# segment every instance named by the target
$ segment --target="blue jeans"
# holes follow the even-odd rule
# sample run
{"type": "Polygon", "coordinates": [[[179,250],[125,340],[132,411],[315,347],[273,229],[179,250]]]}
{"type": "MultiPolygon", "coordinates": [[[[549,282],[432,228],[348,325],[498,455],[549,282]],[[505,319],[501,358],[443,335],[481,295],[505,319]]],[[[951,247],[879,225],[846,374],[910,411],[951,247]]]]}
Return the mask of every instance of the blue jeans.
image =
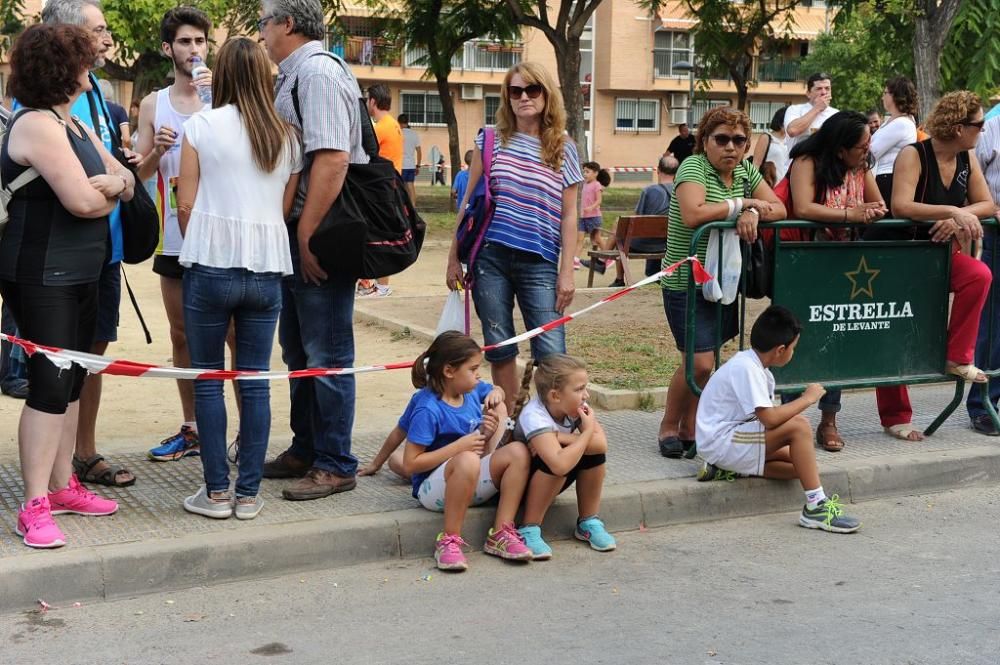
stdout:
{"type": "MultiPolygon", "coordinates": [[[[284,278],[282,285],[282,305],[279,334],[284,360],[289,370],[354,366],[353,312],[355,280],[332,274],[319,286],[302,281],[295,227],[290,225],[291,251],[295,274],[284,278]]],[[[292,444],[288,452],[297,459],[344,478],[356,476],[357,460],[351,453],[351,440],[355,408],[355,377],[351,375],[290,379],[292,444]]]]}
{"type": "MultiPolygon", "coordinates": [[[[193,368],[223,370],[226,339],[230,321],[234,321],[236,338],[236,369],[268,371],[281,302],[281,275],[277,273],[254,273],[241,268],[215,268],[194,264],[183,273],[183,297],[185,330],[193,368]]],[[[260,485],[271,425],[269,382],[265,380],[239,380],[239,396],[241,407],[240,430],[240,449],[236,490],[237,496],[257,496],[260,485]]],[[[195,403],[205,484],[209,492],[229,490],[229,468],[226,456],[226,435],[227,417],[222,380],[199,380],[194,382],[195,403]]]]}
{"type": "MultiPolygon", "coordinates": [[[[5,341],[0,344],[0,384],[7,385],[17,381],[26,379],[26,367],[23,349],[5,341]]],[[[12,313],[5,303],[0,308],[0,332],[14,336],[18,336],[18,331],[12,313]]]]}
{"type": "MultiPolygon", "coordinates": [[[[518,250],[493,242],[485,242],[475,262],[475,279],[473,295],[477,314],[481,322],[486,346],[515,336],[513,313],[515,295],[526,326],[529,330],[550,322],[561,316],[555,309],[558,266],[536,254],[518,250]]],[[[566,352],[564,327],[559,327],[530,340],[533,359],[539,360],[550,354],[566,352]]],[[[491,362],[502,362],[516,357],[518,353],[516,344],[486,351],[486,359],[491,362]]]]}
{"type": "MultiPolygon", "coordinates": [[[[841,400],[841,390],[828,390],[820,399],[818,403],[818,410],[822,413],[836,413],[840,411],[842,407],[841,400]]],[[[782,405],[795,400],[803,394],[801,393],[782,393],[780,397],[782,405]]]]}
{"type": "MultiPolygon", "coordinates": [[[[975,351],[975,365],[982,369],[1000,369],[1000,283],[993,261],[1000,258],[993,255],[993,244],[997,233],[995,229],[987,228],[984,233],[982,260],[993,272],[994,278],[988,298],[981,315],[975,351]],[[991,305],[995,308],[994,314],[992,347],[988,338],[990,309],[991,305]]],[[[972,385],[966,403],[968,414],[972,419],[986,414],[979,385],[972,385]]],[[[990,401],[995,407],[1000,399],[1000,379],[992,378],[989,382],[988,388],[990,401]]]]}

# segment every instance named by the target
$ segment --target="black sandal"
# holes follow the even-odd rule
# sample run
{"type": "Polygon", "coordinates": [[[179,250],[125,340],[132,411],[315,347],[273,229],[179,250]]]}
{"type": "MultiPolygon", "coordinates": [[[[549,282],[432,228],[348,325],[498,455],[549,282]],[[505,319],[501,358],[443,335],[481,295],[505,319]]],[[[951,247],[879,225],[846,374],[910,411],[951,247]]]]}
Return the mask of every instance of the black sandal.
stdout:
{"type": "Polygon", "coordinates": [[[106,460],[102,455],[98,454],[86,460],[81,460],[74,455],[72,461],[74,471],[81,482],[97,484],[110,487],[118,487],[122,488],[134,485],[136,481],[135,475],[124,466],[108,464],[106,468],[94,474],[94,467],[106,460]],[[122,482],[117,481],[118,474],[127,473],[133,476],[130,480],[122,482]]]}

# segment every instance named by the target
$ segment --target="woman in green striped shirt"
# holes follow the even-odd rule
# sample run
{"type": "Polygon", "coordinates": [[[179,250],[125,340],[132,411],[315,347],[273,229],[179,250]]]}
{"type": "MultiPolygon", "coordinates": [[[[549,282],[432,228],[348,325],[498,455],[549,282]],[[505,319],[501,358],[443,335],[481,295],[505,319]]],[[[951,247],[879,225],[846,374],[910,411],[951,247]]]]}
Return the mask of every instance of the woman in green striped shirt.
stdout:
{"type": "MultiPolygon", "coordinates": [[[[785,208],[754,166],[745,159],[749,147],[750,125],[747,114],[730,107],[717,107],[703,116],[696,137],[695,154],[682,163],[675,180],[675,193],[669,209],[667,251],[662,265],[667,266],[688,257],[694,229],[710,221],[735,220],[739,236],[750,243],[756,239],[758,222],[785,219],[785,208]]],[[[704,387],[714,366],[717,305],[704,300],[699,288],[695,295],[695,339],[686,340],[687,290],[690,270],[685,264],[672,275],[662,279],[664,310],[679,350],[683,353],[689,343],[694,346],[694,372],[697,383],[704,387]]],[[[694,445],[695,419],[698,400],[686,383],[686,357],[682,361],[671,379],[664,416],[658,434],[660,452],[664,457],[679,458],[694,445]]],[[[723,342],[737,335],[737,322],[735,304],[721,307],[723,342]]],[[[698,259],[704,263],[708,237],[707,233],[702,237],[697,250],[698,259]]]]}

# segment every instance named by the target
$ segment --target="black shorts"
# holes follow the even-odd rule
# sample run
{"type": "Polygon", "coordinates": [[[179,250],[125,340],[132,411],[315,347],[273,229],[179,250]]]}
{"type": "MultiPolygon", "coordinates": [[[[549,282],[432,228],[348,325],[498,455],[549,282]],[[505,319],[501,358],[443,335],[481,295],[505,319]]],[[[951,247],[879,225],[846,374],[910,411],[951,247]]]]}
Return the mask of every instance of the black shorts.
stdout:
{"type": "MultiPolygon", "coordinates": [[[[573,467],[565,477],[565,482],[560,490],[560,494],[571,486],[576,480],[580,472],[589,469],[602,465],[606,463],[606,454],[593,454],[589,455],[585,454],[581,458],[577,465],[573,467]]],[[[540,471],[552,476],[556,476],[540,456],[536,455],[532,457],[531,470],[531,474],[540,471]]]]}
{"type": "Polygon", "coordinates": [[[174,279],[183,279],[184,269],[179,263],[179,256],[157,255],[154,257],[153,272],[161,276],[174,279]]]}
{"type": "Polygon", "coordinates": [[[117,341],[117,328],[119,324],[119,315],[121,296],[121,264],[117,262],[110,264],[106,264],[102,269],[98,284],[98,301],[97,320],[94,338],[94,343],[111,342],[117,341]]]}

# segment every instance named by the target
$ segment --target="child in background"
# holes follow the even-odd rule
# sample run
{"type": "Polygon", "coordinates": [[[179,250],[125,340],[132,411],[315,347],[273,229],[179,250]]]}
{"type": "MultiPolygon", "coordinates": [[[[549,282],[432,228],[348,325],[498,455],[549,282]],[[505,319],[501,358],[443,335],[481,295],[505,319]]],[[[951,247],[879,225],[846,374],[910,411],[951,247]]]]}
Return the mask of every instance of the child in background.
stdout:
{"type": "Polygon", "coordinates": [[[464,160],[466,167],[457,174],[454,181],[451,192],[451,198],[453,202],[453,206],[457,213],[457,207],[461,204],[464,199],[468,183],[469,175],[469,168],[471,165],[473,154],[473,150],[467,150],[464,156],[464,160]]]}
{"type": "Polygon", "coordinates": [[[460,535],[468,506],[482,504],[500,492],[496,516],[484,547],[486,553],[506,559],[530,560],[532,555],[514,526],[514,519],[528,480],[530,455],[525,444],[513,443],[493,452],[505,430],[499,426],[488,440],[482,430],[484,405],[496,417],[503,413],[504,395],[502,390],[480,380],[478,372],[482,359],[481,347],[469,337],[452,330],[438,336],[427,351],[415,360],[412,373],[414,387],[429,389],[418,391],[411,399],[412,410],[407,431],[403,467],[412,479],[413,495],[427,509],[444,513],[444,528],[436,540],[435,559],[440,570],[467,570],[467,562],[461,548],[466,544],[460,535]]]}
{"type": "MultiPolygon", "coordinates": [[[[584,243],[588,236],[593,244],[603,249],[600,232],[603,222],[601,208],[603,188],[608,186],[611,181],[610,174],[595,162],[586,162],[581,166],[584,180],[577,241],[576,256],[574,263],[576,268],[589,267],[589,261],[581,261],[580,257],[583,251],[584,243]]],[[[600,260],[594,268],[601,274],[605,273],[606,262],[600,260]]]]}
{"type": "MultiPolygon", "coordinates": [[[[616,543],[598,516],[606,468],[607,437],[586,401],[588,397],[586,365],[580,360],[564,354],[550,354],[536,364],[534,376],[537,395],[526,404],[519,414],[513,439],[528,443],[533,453],[531,473],[525,500],[523,525],[519,530],[535,560],[551,559],[552,550],[542,537],[541,526],[547,511],[557,496],[575,482],[578,508],[575,537],[590,544],[596,551],[610,551],[616,549],[616,543]]],[[[530,365],[521,391],[526,394],[530,369],[530,365]]]]}
{"type": "Polygon", "coordinates": [[[736,475],[751,475],[782,479],[799,479],[805,492],[806,504],[799,518],[800,526],[838,533],[853,533],[862,526],[857,519],[844,515],[838,495],[826,496],[819,477],[810,422],[800,414],[820,399],[826,391],[818,384],[809,384],[801,396],[791,402],[777,407],[773,406],[775,381],[768,367],[783,367],[791,361],[802,329],[801,324],[789,310],[773,304],[761,314],[751,330],[751,348],[738,353],[713,374],[702,393],[697,412],[696,436],[698,452],[706,462],[698,476],[698,481],[733,480],[736,475]]]}

